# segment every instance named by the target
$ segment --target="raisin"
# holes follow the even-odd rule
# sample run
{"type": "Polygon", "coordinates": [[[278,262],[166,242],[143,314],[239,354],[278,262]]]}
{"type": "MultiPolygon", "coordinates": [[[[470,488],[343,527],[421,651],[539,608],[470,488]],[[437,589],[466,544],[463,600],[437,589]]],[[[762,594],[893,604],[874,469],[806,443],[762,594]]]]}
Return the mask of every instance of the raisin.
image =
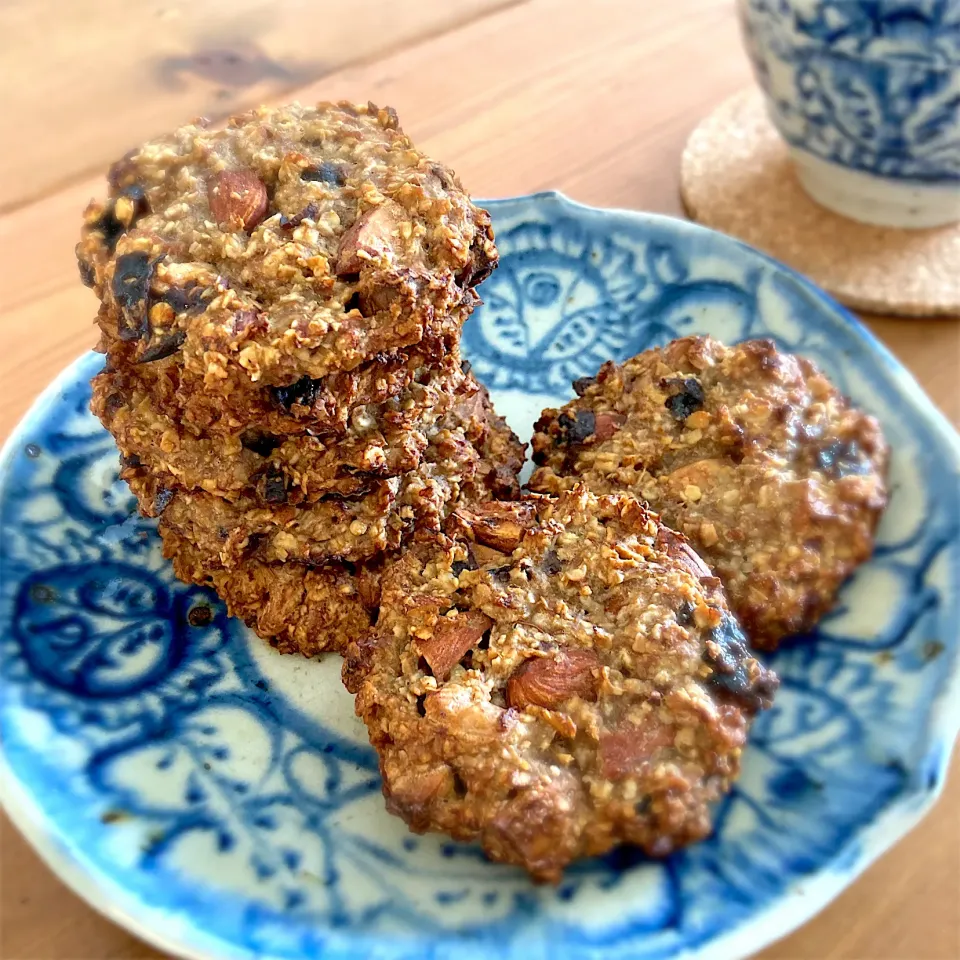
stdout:
{"type": "Polygon", "coordinates": [[[586,393],[587,389],[597,383],[597,377],[584,377],[573,381],[572,387],[577,396],[581,397],[586,393]]]}
{"type": "Polygon", "coordinates": [[[661,381],[661,387],[667,389],[670,393],[664,404],[674,418],[681,421],[703,407],[705,399],[704,391],[700,383],[694,378],[669,378],[661,381]]]}
{"type": "Polygon", "coordinates": [[[556,551],[551,548],[546,551],[540,563],[540,567],[544,574],[551,576],[559,574],[562,569],[562,563],[556,551]]]}
{"type": "Polygon", "coordinates": [[[118,240],[124,233],[127,228],[117,219],[112,206],[105,210],[101,217],[91,225],[92,231],[100,233],[103,238],[103,242],[109,253],[113,253],[118,240]]]}
{"type": "Polygon", "coordinates": [[[681,626],[688,626],[692,624],[694,619],[694,613],[695,607],[690,601],[684,600],[680,605],[676,613],[676,622],[681,626]]]}
{"type": "Polygon", "coordinates": [[[291,230],[300,225],[304,219],[316,220],[319,210],[318,206],[312,202],[300,212],[288,218],[285,214],[280,214],[279,225],[282,229],[287,229],[291,230]]]}
{"type": "Polygon", "coordinates": [[[92,265],[80,260],[78,264],[81,280],[84,285],[92,289],[95,284],[95,271],[92,265]]]}
{"type": "Polygon", "coordinates": [[[344,165],[331,161],[324,161],[315,166],[306,167],[301,173],[301,179],[305,181],[331,183],[341,187],[346,183],[347,177],[344,165]]]}
{"type": "Polygon", "coordinates": [[[204,289],[197,285],[191,285],[185,288],[172,287],[160,298],[165,302],[178,314],[184,313],[191,314],[202,312],[205,307],[204,296],[204,289]]]}
{"type": "Polygon", "coordinates": [[[279,446],[281,442],[280,438],[267,434],[260,435],[250,434],[246,434],[241,439],[242,446],[262,457],[267,457],[279,446]]]}
{"type": "Polygon", "coordinates": [[[118,240],[136,221],[142,215],[149,211],[143,189],[135,183],[124,188],[120,191],[119,196],[129,199],[132,203],[134,212],[129,224],[125,224],[116,216],[115,209],[116,201],[113,201],[91,228],[102,235],[104,244],[110,253],[114,251],[118,240]]]}
{"type": "Polygon", "coordinates": [[[106,399],[104,406],[104,416],[109,422],[115,417],[118,412],[126,406],[126,399],[122,393],[112,393],[106,399]]]}
{"type": "Polygon", "coordinates": [[[749,652],[747,642],[739,624],[731,614],[725,614],[717,627],[710,631],[709,637],[720,651],[713,657],[708,650],[704,652],[703,659],[714,669],[707,682],[734,701],[745,710],[755,712],[769,705],[779,684],[778,678],[758,665],[749,652]]]}
{"type": "Polygon", "coordinates": [[[560,431],[555,441],[558,445],[563,444],[579,444],[584,442],[595,432],[596,422],[595,414],[589,410],[576,410],[573,418],[565,413],[561,413],[557,421],[560,431]]]}
{"type": "Polygon", "coordinates": [[[182,330],[175,330],[160,337],[146,349],[136,363],[148,363],[168,357],[180,349],[186,338],[186,332],[182,330]]]}
{"type": "Polygon", "coordinates": [[[112,285],[113,295],[121,309],[121,321],[118,326],[118,334],[121,339],[127,341],[141,339],[146,335],[148,326],[148,301],[150,293],[150,287],[157,261],[151,259],[147,253],[139,251],[122,255],[117,259],[112,285]]]}
{"type": "Polygon", "coordinates": [[[453,575],[458,577],[466,570],[475,570],[479,568],[475,557],[469,546],[467,548],[467,559],[464,561],[454,561],[451,568],[453,575]]]}
{"type": "Polygon", "coordinates": [[[287,409],[295,405],[312,407],[316,401],[320,391],[320,381],[304,376],[294,383],[287,386],[275,387],[270,388],[275,399],[280,406],[287,409]]]}
{"type": "Polygon", "coordinates": [[[149,208],[144,190],[139,184],[130,184],[122,189],[119,194],[120,197],[125,198],[131,201],[134,210],[132,219],[128,227],[133,225],[140,217],[149,212],[149,208]]]}
{"type": "Polygon", "coordinates": [[[287,495],[286,478],[283,472],[271,466],[267,471],[264,477],[262,499],[268,503],[285,503],[287,499],[287,495]]]}
{"type": "Polygon", "coordinates": [[[817,451],[816,456],[817,465],[824,471],[834,478],[839,479],[853,475],[864,475],[870,471],[870,463],[868,459],[855,441],[838,439],[817,451]]]}
{"type": "Polygon", "coordinates": [[[509,584],[511,577],[512,565],[507,565],[501,567],[495,568],[490,571],[492,578],[498,582],[504,584],[509,584]]]}

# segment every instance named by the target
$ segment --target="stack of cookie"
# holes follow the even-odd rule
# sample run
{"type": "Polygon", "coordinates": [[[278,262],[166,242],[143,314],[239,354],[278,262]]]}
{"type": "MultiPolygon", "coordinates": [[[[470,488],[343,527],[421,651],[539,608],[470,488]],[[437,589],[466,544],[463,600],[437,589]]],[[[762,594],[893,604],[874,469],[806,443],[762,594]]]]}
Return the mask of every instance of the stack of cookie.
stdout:
{"type": "Polygon", "coordinates": [[[89,206],[78,253],[82,277],[100,297],[99,325],[106,369],[94,380],[93,408],[121,448],[122,473],[145,515],[159,517],[159,530],[180,578],[214,586],[231,609],[283,649],[311,654],[340,646],[367,630],[377,599],[379,568],[419,531],[436,530],[457,504],[515,496],[524,451],[459,358],[460,327],[479,300],[473,288],[497,265],[489,215],[473,205],[452,172],[416,151],[391,110],[342,103],[255,110],[215,132],[198,123],[134,151],[110,170],[110,199],[89,206]]]}

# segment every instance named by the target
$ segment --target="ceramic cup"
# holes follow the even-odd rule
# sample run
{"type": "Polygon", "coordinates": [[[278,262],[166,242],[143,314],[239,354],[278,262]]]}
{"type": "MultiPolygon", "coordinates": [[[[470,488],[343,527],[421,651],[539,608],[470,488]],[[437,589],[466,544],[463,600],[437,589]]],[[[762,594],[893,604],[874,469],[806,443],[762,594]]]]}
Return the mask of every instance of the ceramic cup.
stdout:
{"type": "Polygon", "coordinates": [[[960,0],[738,0],[745,42],[757,78],[765,93],[771,118],[789,146],[803,187],[816,201],[842,215],[868,223],[899,227],[932,227],[960,220],[960,0]]]}

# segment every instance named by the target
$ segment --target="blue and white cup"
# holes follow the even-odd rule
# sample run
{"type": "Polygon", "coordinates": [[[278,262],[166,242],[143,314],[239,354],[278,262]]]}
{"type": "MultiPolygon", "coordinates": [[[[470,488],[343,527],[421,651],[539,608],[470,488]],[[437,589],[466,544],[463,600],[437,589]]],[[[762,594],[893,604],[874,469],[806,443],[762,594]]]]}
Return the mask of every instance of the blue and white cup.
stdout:
{"type": "Polygon", "coordinates": [[[960,0],[738,0],[745,43],[773,121],[789,146],[803,187],[816,201],[842,215],[868,223],[898,227],[933,227],[960,220],[960,0]]]}

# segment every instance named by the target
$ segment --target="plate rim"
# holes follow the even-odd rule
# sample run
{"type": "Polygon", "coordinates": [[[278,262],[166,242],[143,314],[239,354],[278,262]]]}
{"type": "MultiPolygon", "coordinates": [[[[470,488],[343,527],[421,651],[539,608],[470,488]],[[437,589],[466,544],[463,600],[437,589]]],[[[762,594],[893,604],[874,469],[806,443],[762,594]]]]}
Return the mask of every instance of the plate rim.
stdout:
{"type": "MultiPolygon", "coordinates": [[[[927,707],[925,754],[921,766],[936,753],[936,765],[927,764],[928,779],[856,831],[823,867],[790,887],[760,911],[719,936],[674,955],[674,959],[721,960],[748,955],[782,939],[814,917],[876,861],[917,826],[939,800],[960,730],[960,651],[947,664],[948,673],[940,693],[927,707]]],[[[269,960],[271,954],[235,948],[219,937],[210,937],[194,924],[181,933],[163,909],[151,906],[100,872],[58,831],[14,773],[0,744],[0,807],[53,874],[96,912],[155,948],[188,960],[269,960]]],[[[914,376],[856,316],[795,270],[742,241],[683,218],[627,208],[593,206],[573,200],[558,190],[546,190],[517,196],[476,200],[478,206],[492,209],[545,204],[591,219],[613,216],[634,226],[653,225],[691,236],[717,236],[793,280],[826,313],[845,325],[884,365],[896,382],[902,397],[951,452],[953,463],[943,466],[960,480],[960,436],[940,409],[932,402],[914,376]]],[[[76,382],[78,370],[94,352],[88,351],[68,364],[41,392],[20,419],[0,449],[0,496],[8,483],[14,459],[32,426],[55,404],[61,389],[76,382]]],[[[466,956],[471,944],[451,937],[433,940],[439,948],[459,946],[466,956]]],[[[585,956],[588,948],[573,946],[558,956],[574,958],[585,956]]],[[[408,948],[412,957],[423,945],[413,938],[408,948]]],[[[341,947],[330,943],[330,956],[340,955],[341,947]]],[[[347,957],[352,937],[343,944],[347,957]]]]}

